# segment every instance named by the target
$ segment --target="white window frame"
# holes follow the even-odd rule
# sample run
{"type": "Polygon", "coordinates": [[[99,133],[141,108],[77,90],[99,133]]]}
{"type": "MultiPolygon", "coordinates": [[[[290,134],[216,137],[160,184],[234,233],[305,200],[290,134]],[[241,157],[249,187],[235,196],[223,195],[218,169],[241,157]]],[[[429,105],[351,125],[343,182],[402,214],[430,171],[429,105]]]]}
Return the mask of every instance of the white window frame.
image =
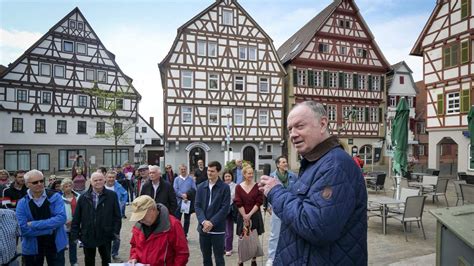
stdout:
{"type": "Polygon", "coordinates": [[[357,48],[356,52],[358,57],[363,57],[361,58],[366,58],[368,53],[366,49],[362,48],[357,48]],[[364,50],[366,55],[365,57],[364,56],[364,50]]]}
{"type": "Polygon", "coordinates": [[[30,170],[31,164],[31,151],[29,150],[5,150],[5,168],[6,170],[11,172],[19,170],[30,170]]]}
{"type": "Polygon", "coordinates": [[[301,86],[305,86],[307,85],[306,76],[306,70],[304,69],[299,69],[297,70],[298,76],[298,85],[301,86]]]}
{"type": "Polygon", "coordinates": [[[372,122],[379,122],[379,116],[378,118],[379,114],[378,109],[377,107],[369,107],[369,121],[372,122]]]}
{"type": "Polygon", "coordinates": [[[86,69],[85,72],[85,80],[88,81],[92,81],[92,82],[96,80],[96,71],[93,69],[86,69]],[[89,73],[92,73],[92,79],[90,78],[89,73]]]}
{"type": "Polygon", "coordinates": [[[228,26],[233,26],[234,22],[233,15],[234,15],[232,10],[229,10],[223,9],[222,14],[222,24],[228,26]]]}
{"type": "Polygon", "coordinates": [[[358,80],[358,86],[359,90],[365,90],[367,87],[367,76],[365,75],[359,75],[358,80]]]}
{"type": "Polygon", "coordinates": [[[78,105],[76,106],[81,107],[85,108],[88,107],[88,100],[86,95],[79,95],[78,98],[78,105]]]}
{"type": "Polygon", "coordinates": [[[28,96],[28,90],[24,89],[17,89],[16,94],[16,101],[21,102],[27,102],[29,101],[28,96]],[[25,99],[21,98],[20,100],[19,94],[20,96],[20,94],[25,96],[25,99]]]}
{"type": "Polygon", "coordinates": [[[260,77],[259,80],[259,92],[262,93],[269,93],[270,89],[269,91],[270,85],[269,80],[271,80],[267,77],[260,77]]]}
{"type": "Polygon", "coordinates": [[[235,75],[234,78],[234,90],[237,91],[244,91],[245,85],[245,76],[243,75],[235,75]],[[240,84],[242,85],[242,89],[237,89],[237,85],[241,85],[240,84]],[[240,79],[241,77],[241,81],[240,79]]]}
{"type": "Polygon", "coordinates": [[[333,122],[337,120],[337,105],[327,105],[327,108],[328,120],[333,122]]]}
{"type": "Polygon", "coordinates": [[[69,28],[74,29],[76,28],[76,21],[74,20],[69,20],[69,28]]]}
{"type": "Polygon", "coordinates": [[[322,71],[314,71],[314,83],[315,87],[321,87],[323,86],[322,77],[323,76],[322,71]]]}
{"type": "Polygon", "coordinates": [[[342,55],[346,55],[347,53],[347,47],[345,46],[340,46],[340,54],[342,55]]]}
{"type": "Polygon", "coordinates": [[[62,49],[63,47],[62,51],[65,52],[70,53],[74,53],[74,42],[72,41],[63,40],[63,45],[62,49]],[[70,51],[66,50],[66,43],[71,44],[72,50],[70,51]]]}
{"type": "Polygon", "coordinates": [[[240,46],[238,47],[239,59],[242,60],[247,60],[248,56],[248,47],[246,46],[240,46]]]}
{"type": "Polygon", "coordinates": [[[37,168],[41,171],[49,171],[50,169],[50,154],[48,153],[38,153],[37,156],[37,168]]]}
{"type": "MultiPolygon", "coordinates": [[[[420,144],[419,146],[418,144],[418,156],[425,156],[425,146],[424,144],[420,144]]],[[[468,152],[470,151],[469,149],[468,152]]],[[[470,153],[469,156],[470,158],[470,153]]],[[[470,148],[470,145],[469,146],[470,148]]],[[[470,160],[469,161],[470,163],[470,160]]]]}
{"type": "Polygon", "coordinates": [[[84,23],[83,22],[79,22],[78,20],[77,25],[78,30],[83,30],[84,28],[84,23]]]}
{"type": "Polygon", "coordinates": [[[353,75],[349,73],[344,73],[344,88],[347,89],[351,89],[352,87],[353,79],[353,75]]]}
{"type": "Polygon", "coordinates": [[[460,93],[458,92],[451,92],[446,94],[446,114],[458,114],[460,111],[460,93]]]}
{"type": "Polygon", "coordinates": [[[372,90],[375,91],[380,91],[380,76],[372,76],[372,90]]]}
{"type": "Polygon", "coordinates": [[[107,83],[107,71],[99,70],[97,72],[97,81],[103,83],[107,83]],[[101,76],[103,73],[103,78],[101,78],[101,76]]]}
{"type": "Polygon", "coordinates": [[[336,72],[329,72],[329,87],[332,88],[337,88],[338,86],[338,73],[336,72]]]}
{"type": "Polygon", "coordinates": [[[196,52],[198,56],[207,56],[207,42],[202,40],[198,40],[197,43],[196,47],[197,51],[196,52]]]}
{"type": "Polygon", "coordinates": [[[54,65],[54,77],[57,78],[65,78],[65,66],[61,65],[54,65]]]}
{"type": "Polygon", "coordinates": [[[217,57],[218,46],[217,42],[208,42],[207,52],[209,57],[217,57]]]}
{"type": "Polygon", "coordinates": [[[342,115],[344,119],[348,116],[351,110],[351,106],[345,105],[343,106],[342,107],[342,115]]]}
{"type": "Polygon", "coordinates": [[[265,110],[265,109],[263,110],[259,110],[259,119],[258,117],[259,126],[268,126],[269,124],[269,110],[265,110]]]}
{"type": "Polygon", "coordinates": [[[193,107],[187,106],[182,106],[181,109],[181,124],[192,124],[193,118],[193,107]]]}
{"type": "Polygon", "coordinates": [[[255,46],[248,46],[248,60],[255,61],[257,60],[257,47],[255,46]]]}
{"type": "Polygon", "coordinates": [[[408,96],[406,97],[407,99],[407,103],[409,108],[413,108],[413,97],[408,96]]]}
{"type": "Polygon", "coordinates": [[[192,88],[193,86],[193,77],[194,79],[193,71],[186,70],[182,70],[181,73],[181,82],[182,88],[192,88]],[[190,84],[185,84],[188,83],[190,84]]]}
{"type": "Polygon", "coordinates": [[[42,94],[41,103],[44,104],[51,104],[52,102],[52,93],[50,92],[43,91],[42,94]],[[47,99],[48,97],[47,98],[46,95],[50,95],[49,96],[49,102],[44,100],[47,99]]]}
{"type": "Polygon", "coordinates": [[[239,126],[243,126],[245,123],[245,110],[241,108],[236,108],[232,111],[234,111],[234,125],[239,126]]]}
{"type": "Polygon", "coordinates": [[[396,96],[389,96],[389,107],[395,107],[396,105],[396,96]]]}
{"type": "Polygon", "coordinates": [[[355,107],[356,113],[357,111],[356,116],[356,121],[359,122],[365,122],[365,111],[364,107],[355,107]]]}
{"type": "Polygon", "coordinates": [[[79,54],[83,55],[87,55],[87,44],[83,43],[81,43],[77,42],[76,45],[76,53],[79,54]],[[82,49],[78,48],[80,47],[83,47],[83,52],[81,51],[82,49]]]}
{"type": "Polygon", "coordinates": [[[329,53],[329,44],[320,42],[319,44],[318,42],[318,52],[321,53],[329,53]],[[322,45],[322,52],[321,49],[319,49],[320,45],[322,45]]]}
{"type": "Polygon", "coordinates": [[[215,73],[209,73],[208,76],[208,89],[211,90],[219,90],[219,74],[215,73]],[[215,86],[212,85],[214,84],[215,86]]]}
{"type": "Polygon", "coordinates": [[[208,125],[219,125],[219,108],[217,107],[209,107],[208,112],[208,125]],[[213,121],[214,120],[216,121],[213,121]]]}
{"type": "Polygon", "coordinates": [[[51,64],[45,63],[40,63],[40,75],[43,76],[49,76],[47,77],[51,76],[52,71],[52,67],[51,64]]]}

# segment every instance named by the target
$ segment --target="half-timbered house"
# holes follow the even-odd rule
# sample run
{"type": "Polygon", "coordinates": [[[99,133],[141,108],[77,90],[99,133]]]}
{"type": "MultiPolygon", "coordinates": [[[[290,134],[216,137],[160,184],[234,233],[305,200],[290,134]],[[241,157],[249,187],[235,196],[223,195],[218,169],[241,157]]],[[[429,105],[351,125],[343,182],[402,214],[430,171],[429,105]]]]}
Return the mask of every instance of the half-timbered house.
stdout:
{"type": "Polygon", "coordinates": [[[0,75],[0,119],[3,123],[3,127],[0,131],[0,167],[12,171],[19,169],[38,169],[48,173],[69,170],[77,154],[83,155],[94,167],[103,165],[110,166],[133,158],[134,125],[137,118],[137,108],[140,96],[133,86],[131,78],[125,75],[115,61],[115,55],[107,50],[79,9],[75,8],[55,25],[43,36],[28,49],[0,75]],[[121,132],[120,137],[116,146],[115,137],[121,132]]]}
{"type": "MultiPolygon", "coordinates": [[[[380,143],[384,137],[384,126],[385,75],[391,68],[375,41],[374,37],[353,0],[335,0],[286,41],[278,50],[279,56],[288,74],[286,83],[287,101],[285,113],[296,103],[308,100],[314,100],[325,105],[327,109],[332,134],[337,134],[352,154],[360,154],[367,164],[372,162],[372,153],[373,143],[380,143]]],[[[297,168],[297,155],[292,145],[287,145],[287,150],[291,167],[297,168]]]]}
{"type": "Polygon", "coordinates": [[[472,105],[473,79],[472,48],[473,25],[474,21],[472,0],[439,0],[425,26],[411,51],[411,55],[423,57],[424,82],[426,87],[426,129],[429,133],[428,162],[428,167],[438,169],[441,156],[445,153],[442,146],[451,147],[453,143],[457,154],[457,170],[461,172],[474,172],[474,162],[470,148],[470,140],[467,133],[467,115],[472,105]]]}
{"type": "Polygon", "coordinates": [[[258,169],[265,163],[273,163],[273,159],[282,153],[283,137],[283,80],[285,72],[279,60],[271,39],[236,0],[218,0],[179,28],[176,38],[167,56],[159,65],[164,93],[164,130],[166,162],[172,164],[186,163],[192,171],[198,159],[203,159],[205,163],[214,160],[224,163],[227,159],[240,158],[250,161],[258,169]]]}
{"type": "Polygon", "coordinates": [[[135,127],[135,136],[134,159],[134,163],[137,165],[145,164],[154,165],[161,165],[160,163],[164,158],[164,151],[163,138],[161,134],[157,132],[155,128],[154,117],[150,117],[148,121],[138,114],[138,119],[137,123],[135,127]]]}

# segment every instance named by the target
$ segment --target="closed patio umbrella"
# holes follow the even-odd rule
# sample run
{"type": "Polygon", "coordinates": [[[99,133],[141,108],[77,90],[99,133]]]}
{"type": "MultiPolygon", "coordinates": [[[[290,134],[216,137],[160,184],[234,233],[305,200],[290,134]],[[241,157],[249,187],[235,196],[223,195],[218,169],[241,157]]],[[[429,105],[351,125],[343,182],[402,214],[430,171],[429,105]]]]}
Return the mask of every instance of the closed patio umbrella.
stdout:
{"type": "Polygon", "coordinates": [[[409,110],[407,102],[403,96],[399,102],[396,109],[396,114],[393,121],[391,135],[392,145],[394,149],[393,166],[393,171],[395,172],[397,179],[397,188],[397,199],[399,194],[400,188],[400,177],[404,175],[407,171],[407,167],[408,163],[407,161],[408,139],[408,128],[409,110]]]}

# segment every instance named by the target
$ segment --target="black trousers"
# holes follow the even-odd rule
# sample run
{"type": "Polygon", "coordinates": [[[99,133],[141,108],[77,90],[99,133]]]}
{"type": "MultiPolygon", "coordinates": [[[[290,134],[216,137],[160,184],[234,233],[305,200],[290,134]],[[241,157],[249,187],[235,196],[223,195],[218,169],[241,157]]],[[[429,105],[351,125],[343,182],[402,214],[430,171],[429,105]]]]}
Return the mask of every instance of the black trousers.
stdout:
{"type": "MultiPolygon", "coordinates": [[[[102,266],[108,266],[109,263],[111,263],[111,242],[107,242],[109,243],[97,247],[98,250],[102,261],[102,266]]],[[[88,248],[84,247],[85,263],[86,266],[95,266],[96,248],[88,248]]]]}
{"type": "Polygon", "coordinates": [[[200,248],[203,256],[203,266],[213,266],[212,259],[212,253],[214,253],[215,260],[216,266],[221,266],[225,265],[224,254],[224,248],[225,234],[208,234],[204,233],[199,235],[200,248]]]}
{"type": "Polygon", "coordinates": [[[52,253],[33,255],[24,255],[24,261],[26,266],[32,266],[43,265],[45,257],[48,266],[64,266],[65,264],[64,250],[61,251],[56,253],[52,253]]]}

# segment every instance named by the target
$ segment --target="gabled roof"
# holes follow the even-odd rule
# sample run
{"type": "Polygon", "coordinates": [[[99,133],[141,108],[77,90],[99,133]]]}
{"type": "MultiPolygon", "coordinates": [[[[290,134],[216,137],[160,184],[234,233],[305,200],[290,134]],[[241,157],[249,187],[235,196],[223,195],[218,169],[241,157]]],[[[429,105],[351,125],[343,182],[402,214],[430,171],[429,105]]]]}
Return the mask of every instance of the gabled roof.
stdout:
{"type": "Polygon", "coordinates": [[[155,130],[153,126],[152,128],[151,124],[139,114],[138,113],[139,119],[140,119],[144,122],[145,122],[146,125],[153,130],[153,132],[157,134],[159,137],[160,138],[163,140],[164,139],[162,135],[155,130]]]}
{"type": "MultiPolygon", "coordinates": [[[[196,20],[198,19],[220,4],[223,0],[216,0],[215,2],[205,9],[192,18],[187,22],[178,28],[176,37],[168,53],[164,59],[158,64],[161,73],[162,71],[162,67],[168,62],[171,57],[177,44],[180,36],[183,31],[196,20]]],[[[269,41],[269,45],[271,46],[273,51],[277,51],[276,50],[273,44],[273,40],[271,38],[259,25],[245,9],[239,4],[237,0],[229,0],[234,3],[239,10],[248,18],[269,41]]],[[[278,63],[280,66],[282,72],[286,73],[285,69],[282,64],[277,58],[278,63]]],[[[162,76],[162,80],[164,80],[163,78],[162,76]]],[[[275,55],[278,56],[278,54],[275,55]]]]}
{"type": "Polygon", "coordinates": [[[434,20],[437,16],[441,8],[445,1],[443,0],[436,0],[436,5],[433,10],[430,16],[430,17],[424,27],[410,53],[410,55],[419,56],[423,56],[422,49],[421,45],[425,36],[432,24],[434,20]]]}
{"type": "Polygon", "coordinates": [[[118,70],[130,84],[130,87],[141,100],[141,96],[131,83],[133,80],[129,77],[123,73],[123,72],[115,61],[115,55],[107,50],[104,45],[87,20],[78,7],[76,7],[59,21],[50,28],[47,33],[46,33],[37,41],[32,45],[16,60],[12,63],[8,65],[8,68],[4,71],[0,73],[0,79],[4,77],[11,69],[13,69],[26,57],[40,44],[51,34],[55,33],[55,29],[59,27],[75,13],[79,15],[88,26],[95,37],[100,44],[105,50],[113,62],[115,66],[118,70]]]}
{"type": "MultiPolygon", "coordinates": [[[[305,49],[317,33],[325,24],[337,8],[344,0],[335,0],[324,9],[291,37],[278,49],[278,54],[282,63],[285,64],[294,59],[305,49]]],[[[357,6],[352,0],[350,0],[355,12],[368,34],[369,39],[373,40],[372,44],[377,53],[380,55],[382,63],[383,63],[387,69],[390,65],[384,56],[374,39],[374,37],[370,29],[361,15],[357,6]]]]}
{"type": "Polygon", "coordinates": [[[387,91],[389,92],[394,80],[393,77],[396,73],[404,74],[408,74],[410,78],[410,82],[412,85],[417,95],[419,94],[419,91],[414,81],[412,74],[413,72],[406,63],[405,61],[401,61],[391,66],[391,70],[387,73],[387,77],[392,77],[387,79],[387,91]],[[404,72],[396,71],[402,67],[403,67],[407,68],[409,72],[404,72]]]}

